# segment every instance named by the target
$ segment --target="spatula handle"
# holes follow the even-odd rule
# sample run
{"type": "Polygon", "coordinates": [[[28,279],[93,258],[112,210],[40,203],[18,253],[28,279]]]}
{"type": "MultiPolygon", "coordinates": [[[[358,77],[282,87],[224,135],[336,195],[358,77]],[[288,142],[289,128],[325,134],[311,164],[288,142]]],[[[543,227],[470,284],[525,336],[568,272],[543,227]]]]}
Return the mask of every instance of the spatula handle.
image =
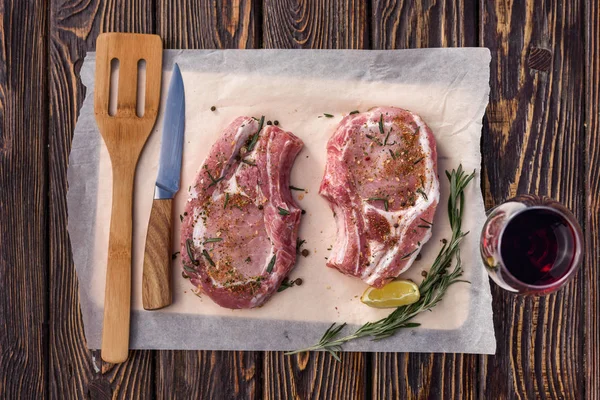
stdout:
{"type": "Polygon", "coordinates": [[[171,237],[172,215],[172,199],[155,199],[152,206],[146,239],[143,270],[142,287],[142,297],[144,310],[153,310],[162,308],[171,304],[172,300],[171,281],[171,260],[172,256],[171,237]]]}
{"type": "Polygon", "coordinates": [[[134,174],[135,168],[121,168],[113,164],[113,194],[108,253],[105,295],[103,328],[101,357],[104,361],[112,363],[121,363],[127,359],[129,348],[130,318],[131,282],[132,216],[132,205],[134,174]]]}

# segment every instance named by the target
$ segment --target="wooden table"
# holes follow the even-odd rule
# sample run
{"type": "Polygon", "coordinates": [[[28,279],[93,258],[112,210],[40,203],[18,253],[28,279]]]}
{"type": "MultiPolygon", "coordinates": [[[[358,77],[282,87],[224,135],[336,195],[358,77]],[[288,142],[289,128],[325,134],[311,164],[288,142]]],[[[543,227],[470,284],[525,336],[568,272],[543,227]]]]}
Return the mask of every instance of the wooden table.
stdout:
{"type": "Polygon", "coordinates": [[[479,0],[426,0],[421,3],[397,0],[315,0],[235,0],[54,0],[47,2],[28,0],[0,0],[0,289],[0,398],[218,398],[475,398],[600,398],[600,266],[600,200],[600,7],[597,0],[537,1],[479,0]],[[77,114],[86,92],[77,76],[85,51],[94,48],[96,35],[104,31],[144,32],[161,34],[166,48],[325,48],[388,49],[447,46],[486,46],[492,53],[490,102],[484,121],[482,148],[484,156],[483,188],[487,206],[492,206],[517,193],[535,193],[553,196],[573,210],[584,228],[588,248],[586,260],[576,279],[558,293],[541,299],[516,297],[492,286],[498,348],[496,356],[441,354],[345,353],[340,364],[327,354],[317,353],[288,357],[279,352],[133,351],[128,361],[120,365],[102,364],[98,352],[87,351],[78,299],[78,288],[67,231],[67,163],[77,114]]]}

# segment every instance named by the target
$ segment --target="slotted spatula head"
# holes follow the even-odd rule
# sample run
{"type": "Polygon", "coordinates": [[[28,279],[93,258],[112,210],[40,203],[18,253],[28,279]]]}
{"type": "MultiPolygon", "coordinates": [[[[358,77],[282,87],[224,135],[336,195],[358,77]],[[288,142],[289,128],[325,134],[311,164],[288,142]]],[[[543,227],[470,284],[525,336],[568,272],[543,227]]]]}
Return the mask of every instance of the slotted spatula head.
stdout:
{"type": "Polygon", "coordinates": [[[96,50],[96,75],[94,109],[96,119],[103,137],[112,155],[111,146],[130,145],[141,150],[156,120],[160,102],[161,79],[162,73],[162,41],[158,35],[119,33],[105,33],[98,36],[96,50]],[[111,63],[113,59],[119,60],[119,73],[116,112],[113,117],[109,114],[111,71],[111,63]],[[146,78],[143,115],[139,118],[136,112],[138,92],[138,65],[143,59],[146,63],[146,78]]]}
{"type": "Polygon", "coordinates": [[[162,43],[159,36],[151,35],[116,33],[104,33],[97,38],[96,59],[96,74],[94,108],[96,119],[101,133],[110,155],[113,175],[113,194],[107,266],[102,345],[102,359],[108,362],[117,363],[125,361],[128,355],[129,337],[131,285],[132,215],[134,177],[136,166],[142,149],[155,123],[159,107],[162,70],[162,43]],[[138,64],[144,59],[146,71],[143,115],[137,116],[138,80],[138,64]],[[111,90],[111,62],[114,58],[119,61],[118,87],[111,90]],[[111,91],[116,93],[116,112],[111,117],[109,110],[111,91]]]}

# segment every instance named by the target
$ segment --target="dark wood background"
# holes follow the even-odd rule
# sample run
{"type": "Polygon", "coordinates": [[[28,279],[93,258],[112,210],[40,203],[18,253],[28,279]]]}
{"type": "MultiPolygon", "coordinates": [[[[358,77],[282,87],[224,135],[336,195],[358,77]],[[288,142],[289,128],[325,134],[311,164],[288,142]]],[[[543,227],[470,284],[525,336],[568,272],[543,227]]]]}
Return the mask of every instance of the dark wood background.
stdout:
{"type": "Polygon", "coordinates": [[[0,305],[0,399],[66,398],[286,398],[368,399],[373,398],[600,398],[600,241],[600,8],[597,0],[426,0],[419,2],[396,0],[217,0],[0,0],[0,305]],[[340,364],[327,354],[316,353],[287,357],[278,352],[133,351],[128,361],[118,366],[100,362],[99,354],[86,349],[78,300],[77,283],[66,226],[67,161],[77,114],[85,93],[77,74],[86,50],[94,48],[96,35],[107,30],[161,34],[166,48],[324,48],[385,49],[449,46],[484,46],[491,49],[491,94],[483,131],[484,176],[483,187],[487,206],[492,206],[519,192],[551,195],[572,209],[584,227],[588,250],[586,260],[576,279],[560,292],[543,298],[516,297],[492,286],[498,348],[496,356],[445,354],[344,353],[340,364]]]}

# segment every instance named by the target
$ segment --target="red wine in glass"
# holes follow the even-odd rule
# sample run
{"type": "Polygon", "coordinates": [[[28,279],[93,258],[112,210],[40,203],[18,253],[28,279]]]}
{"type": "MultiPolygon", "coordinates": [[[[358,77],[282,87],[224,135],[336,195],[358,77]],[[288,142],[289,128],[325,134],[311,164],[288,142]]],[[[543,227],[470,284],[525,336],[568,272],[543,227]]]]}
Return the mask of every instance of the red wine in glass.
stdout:
{"type": "Polygon", "coordinates": [[[574,216],[563,206],[551,199],[531,196],[520,196],[501,205],[491,211],[482,232],[481,243],[481,253],[489,274],[495,282],[505,289],[519,293],[542,294],[552,292],[563,286],[574,274],[579,266],[583,252],[581,230],[574,216]]]}

